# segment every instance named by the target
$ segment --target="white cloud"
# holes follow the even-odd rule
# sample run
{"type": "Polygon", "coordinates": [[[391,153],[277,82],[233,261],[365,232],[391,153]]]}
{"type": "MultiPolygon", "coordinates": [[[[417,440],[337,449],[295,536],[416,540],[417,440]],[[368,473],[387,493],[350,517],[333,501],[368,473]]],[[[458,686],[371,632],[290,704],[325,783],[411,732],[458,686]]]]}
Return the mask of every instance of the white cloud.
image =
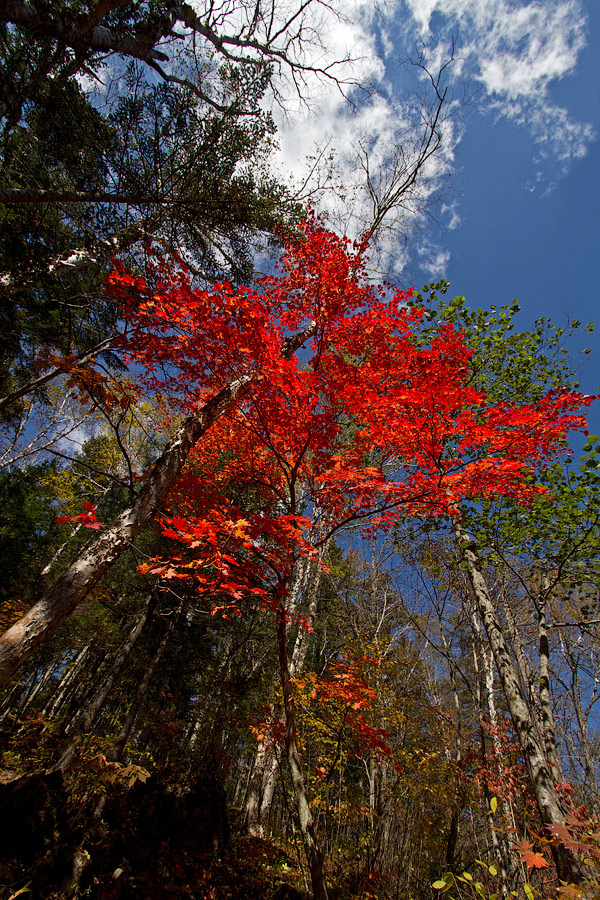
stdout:
{"type": "Polygon", "coordinates": [[[580,0],[531,0],[527,2],[511,0],[404,0],[412,18],[412,27],[416,28],[426,45],[428,63],[435,65],[448,52],[449,35],[456,36],[456,54],[461,60],[460,75],[470,77],[482,87],[485,100],[496,113],[529,128],[538,148],[538,158],[556,162],[564,170],[571,161],[584,155],[595,133],[590,124],[574,121],[567,110],[554,104],[550,98],[550,85],[573,72],[586,42],[586,21],[580,0]]]}
{"type": "MultiPolygon", "coordinates": [[[[337,76],[376,86],[378,90],[368,94],[353,93],[356,105],[349,104],[344,96],[332,83],[322,79],[310,79],[306,95],[295,99],[288,94],[284,107],[274,109],[280,150],[274,162],[279,176],[288,175],[296,186],[302,186],[304,196],[339,230],[353,237],[363,232],[373,219],[375,202],[402,181],[402,173],[409,173],[422,146],[424,108],[416,104],[414,98],[395,96],[378,49],[385,55],[393,50],[387,28],[376,29],[374,4],[365,5],[353,0],[340,0],[321,33],[329,37],[328,50],[331,60],[352,56],[354,61],[336,69],[337,76]]],[[[385,274],[399,275],[407,262],[410,238],[423,223],[427,210],[441,193],[453,166],[455,145],[459,137],[456,125],[446,114],[439,125],[444,137],[441,148],[424,163],[418,181],[403,192],[401,202],[388,216],[371,251],[372,269],[385,274]]],[[[386,11],[388,18],[397,12],[398,0],[388,0],[386,11]]],[[[311,64],[322,61],[319,53],[312,59],[308,45],[305,60],[311,64]]]]}
{"type": "MultiPolygon", "coordinates": [[[[330,108],[305,120],[301,129],[285,120],[279,123],[281,148],[277,164],[280,173],[292,172],[296,183],[304,184],[306,173],[310,173],[304,188],[310,200],[334,227],[354,238],[370,227],[377,212],[377,203],[394,194],[398,186],[404,186],[398,201],[390,211],[371,246],[371,270],[380,274],[399,276],[407,263],[412,237],[425,223],[428,211],[442,194],[452,171],[457,133],[455,123],[450,119],[439,124],[443,137],[440,149],[423,162],[419,176],[414,184],[410,183],[410,173],[422,149],[423,124],[418,121],[417,111],[407,103],[381,95],[374,95],[355,110],[344,107],[330,108]],[[315,148],[319,148],[319,165],[312,169],[315,161],[315,148]],[[329,177],[323,182],[324,172],[329,177]]],[[[456,220],[456,213],[447,208],[443,213],[453,224],[456,220]]]]}
{"type": "MultiPolygon", "coordinates": [[[[406,163],[417,150],[419,133],[413,103],[393,86],[407,81],[391,71],[396,59],[414,54],[422,41],[427,66],[435,73],[449,58],[453,40],[456,58],[446,76],[479,86],[476,101],[491,112],[529,130],[534,143],[532,159],[537,165],[532,187],[546,191],[572,162],[584,155],[595,133],[589,124],[575,120],[568,110],[551,101],[552,85],[574,72],[586,43],[586,23],[581,0],[377,0],[332,0],[332,4],[316,0],[307,6],[300,29],[306,41],[295,48],[296,59],[306,66],[323,67],[343,82],[377,86],[377,92],[361,94],[346,88],[357,104],[353,108],[332,80],[307,73],[296,83],[282,72],[276,95],[264,100],[275,116],[280,150],[273,164],[279,177],[289,178],[338,228],[354,236],[363,229],[372,213],[373,192],[380,195],[390,187],[394,160],[402,149],[406,163]],[[366,183],[365,166],[368,162],[371,185],[366,183]]],[[[431,254],[427,270],[434,277],[448,264],[447,254],[432,244],[416,249],[416,238],[432,203],[441,197],[454,165],[454,153],[465,126],[451,118],[442,123],[443,146],[423,167],[418,185],[408,191],[380,234],[372,264],[398,276],[408,260],[411,245],[415,259],[431,254]]],[[[254,0],[223,0],[223,17],[242,25],[255,8],[254,0]]],[[[457,204],[437,205],[442,223],[451,230],[460,223],[457,204]]],[[[297,7],[298,0],[277,0],[275,7],[280,17],[297,7]]]]}
{"type": "Polygon", "coordinates": [[[428,280],[435,280],[442,279],[447,273],[447,268],[450,261],[450,253],[432,242],[426,240],[418,249],[418,264],[419,272],[428,280]]]}
{"type": "Polygon", "coordinates": [[[444,227],[449,230],[455,230],[461,223],[461,217],[458,208],[458,202],[455,200],[449,203],[443,203],[441,207],[441,211],[443,218],[444,227]]]}

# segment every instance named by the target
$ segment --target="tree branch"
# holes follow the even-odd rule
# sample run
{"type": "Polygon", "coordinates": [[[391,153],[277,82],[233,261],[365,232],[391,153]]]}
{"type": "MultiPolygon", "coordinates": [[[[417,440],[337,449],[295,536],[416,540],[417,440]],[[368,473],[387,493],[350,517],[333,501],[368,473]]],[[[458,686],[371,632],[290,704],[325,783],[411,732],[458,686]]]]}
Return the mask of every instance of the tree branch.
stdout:
{"type": "MultiPolygon", "coordinates": [[[[258,379],[259,372],[250,372],[229,383],[210,399],[199,411],[188,418],[178,429],[153,467],[135,500],[117,519],[115,523],[91,542],[81,555],[70,567],[42,596],[36,604],[0,638],[0,686],[5,684],[24,661],[28,659],[75,609],[81,604],[99,580],[110,568],[135,537],[150,523],[178,478],[193,447],[219,418],[245,397],[258,379]]],[[[285,340],[281,349],[281,357],[290,358],[316,331],[316,323],[312,322],[306,328],[285,340]]]]}
{"type": "MultiPolygon", "coordinates": [[[[0,399],[0,410],[10,405],[22,397],[32,392],[46,384],[61,374],[65,374],[65,369],[58,367],[54,367],[43,375],[31,380],[21,387],[0,399]]],[[[112,338],[107,338],[82,354],[73,358],[73,362],[78,364],[85,363],[97,353],[108,349],[112,342],[112,338]]]]}
{"type": "Polygon", "coordinates": [[[147,234],[146,227],[141,223],[137,223],[110,237],[100,241],[93,248],[76,248],[62,252],[47,264],[44,268],[21,274],[5,273],[0,273],[0,296],[7,296],[25,289],[29,289],[39,286],[47,279],[57,279],[65,275],[80,271],[91,265],[104,262],[131,246],[147,234]]]}

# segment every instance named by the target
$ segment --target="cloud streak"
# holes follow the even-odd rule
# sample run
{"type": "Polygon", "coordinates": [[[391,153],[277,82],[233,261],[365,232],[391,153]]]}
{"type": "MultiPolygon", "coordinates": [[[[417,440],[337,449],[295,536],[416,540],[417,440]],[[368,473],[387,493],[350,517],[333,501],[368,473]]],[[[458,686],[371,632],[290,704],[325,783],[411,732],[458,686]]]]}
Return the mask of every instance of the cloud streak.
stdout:
{"type": "MultiPolygon", "coordinates": [[[[336,69],[337,76],[376,87],[375,92],[354,96],[356,107],[350,107],[342,93],[324,79],[309,82],[304,96],[288,96],[283,107],[275,111],[281,148],[276,164],[279,176],[287,174],[329,221],[353,237],[360,233],[373,213],[374,194],[383,193],[400,150],[408,158],[416,152],[423,126],[415,99],[408,96],[418,80],[410,66],[398,72],[397,59],[414,56],[422,46],[424,64],[435,74],[449,59],[454,45],[455,60],[445,75],[456,85],[476,86],[475,102],[480,109],[527,130],[532,140],[531,157],[535,172],[527,188],[548,191],[576,160],[584,156],[595,135],[594,128],[551,99],[554,84],[574,73],[587,42],[587,25],[581,0],[384,0],[376,6],[355,0],[339,0],[334,8],[319,3],[319,44],[305,46],[306,62],[322,64],[327,58],[346,61],[336,69]]],[[[425,227],[428,215],[435,207],[440,224],[453,229],[461,222],[457,203],[444,203],[444,193],[455,166],[455,153],[465,129],[457,103],[442,125],[443,144],[423,168],[418,184],[403,198],[379,236],[375,267],[399,276],[411,256],[416,262],[426,254],[435,256],[436,269],[446,261],[445,249],[435,247],[425,227]]],[[[421,85],[425,92],[429,84],[424,73],[421,85]]]]}
{"type": "Polygon", "coordinates": [[[456,75],[471,79],[482,88],[482,102],[496,114],[528,128],[535,142],[538,161],[557,164],[563,173],[572,161],[582,157],[595,134],[591,124],[574,120],[568,111],[551,100],[551,85],[574,72],[580,55],[587,43],[585,15],[580,0],[533,0],[529,3],[510,0],[405,0],[405,7],[410,16],[404,33],[415,29],[426,48],[427,59],[433,63],[448,52],[451,35],[456,37],[456,51],[462,63],[454,69],[456,75]]]}

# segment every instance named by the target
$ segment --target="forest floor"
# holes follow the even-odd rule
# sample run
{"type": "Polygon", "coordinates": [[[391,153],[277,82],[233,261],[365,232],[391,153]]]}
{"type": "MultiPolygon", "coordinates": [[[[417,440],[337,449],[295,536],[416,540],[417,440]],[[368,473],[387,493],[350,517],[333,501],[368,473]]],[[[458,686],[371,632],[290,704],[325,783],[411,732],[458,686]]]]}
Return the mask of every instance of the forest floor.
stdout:
{"type": "Polygon", "coordinates": [[[304,891],[300,846],[250,837],[235,823],[235,812],[230,826],[221,794],[208,783],[193,783],[186,792],[176,791],[150,777],[146,783],[139,781],[129,790],[111,789],[102,801],[83,802],[73,779],[66,783],[59,773],[41,771],[23,775],[3,767],[0,773],[0,900],[71,900],[77,898],[96,900],[242,900],[270,900],[282,882],[304,891]]]}

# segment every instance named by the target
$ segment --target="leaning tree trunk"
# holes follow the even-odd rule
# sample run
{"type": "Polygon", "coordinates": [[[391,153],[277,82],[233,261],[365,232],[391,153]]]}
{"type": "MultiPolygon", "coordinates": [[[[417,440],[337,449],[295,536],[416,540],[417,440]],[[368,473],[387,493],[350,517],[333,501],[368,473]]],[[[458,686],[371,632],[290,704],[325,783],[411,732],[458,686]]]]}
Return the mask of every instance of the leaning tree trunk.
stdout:
{"type": "Polygon", "coordinates": [[[47,700],[41,712],[42,718],[51,720],[61,714],[63,707],[67,708],[71,701],[81,673],[89,658],[92,654],[91,649],[92,645],[89,643],[83,647],[62,677],[56,690],[47,700]]]}
{"type": "MultiPolygon", "coordinates": [[[[541,820],[544,826],[564,825],[565,816],[546,757],[544,744],[541,742],[527,703],[522,693],[517,672],[508,651],[498,616],[481,569],[475,543],[458,523],[455,532],[462,557],[466,564],[477,610],[482,620],[494,657],[496,667],[532,785],[541,820]]],[[[552,846],[558,877],[567,882],[577,882],[581,877],[581,868],[575,855],[562,844],[556,843],[552,846]]]]}
{"type": "MultiPolygon", "coordinates": [[[[0,637],[0,687],[5,685],[23,662],[31,656],[87,596],[95,585],[153,518],[178,478],[192,449],[212,425],[236,403],[244,398],[259,378],[259,371],[240,376],[224,387],[180,426],[160,457],[155,463],[142,488],[130,507],[121,514],[113,525],[91,542],[81,555],[28,612],[0,637]]],[[[281,357],[289,359],[298,348],[315,333],[316,323],[312,324],[283,342],[281,357]]]]}

